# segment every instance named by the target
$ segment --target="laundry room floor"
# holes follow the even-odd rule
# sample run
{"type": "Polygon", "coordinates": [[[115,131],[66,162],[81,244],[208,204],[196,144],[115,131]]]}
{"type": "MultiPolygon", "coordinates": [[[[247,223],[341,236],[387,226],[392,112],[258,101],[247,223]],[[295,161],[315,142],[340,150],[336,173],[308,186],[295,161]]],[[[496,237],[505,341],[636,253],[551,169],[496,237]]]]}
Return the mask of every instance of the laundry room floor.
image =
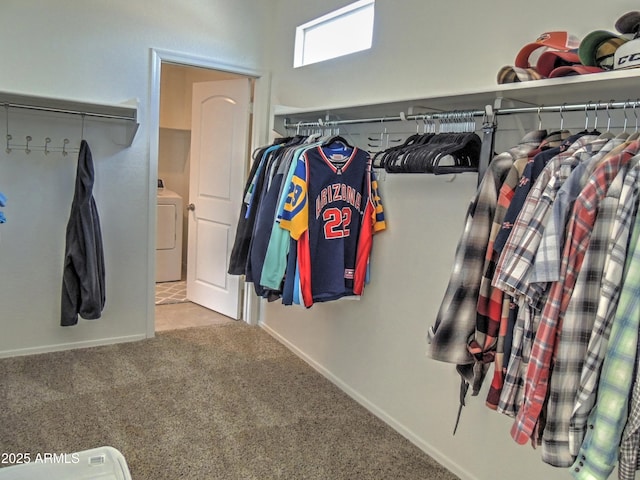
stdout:
{"type": "Polygon", "coordinates": [[[186,300],[185,282],[165,282],[156,284],[155,329],[157,331],[170,330],[198,326],[217,325],[234,322],[234,320],[221,314],[186,300]]]}
{"type": "Polygon", "coordinates": [[[161,305],[187,302],[186,289],[186,280],[180,280],[182,281],[162,282],[155,283],[155,305],[161,305]]]}

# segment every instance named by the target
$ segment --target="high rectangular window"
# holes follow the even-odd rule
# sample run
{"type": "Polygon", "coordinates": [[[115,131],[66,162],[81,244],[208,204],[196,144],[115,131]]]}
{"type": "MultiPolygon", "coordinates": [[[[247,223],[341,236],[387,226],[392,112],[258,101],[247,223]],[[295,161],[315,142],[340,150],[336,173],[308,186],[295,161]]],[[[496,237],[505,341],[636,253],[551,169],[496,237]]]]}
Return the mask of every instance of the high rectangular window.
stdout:
{"type": "Polygon", "coordinates": [[[361,0],[329,13],[297,27],[296,32],[294,62],[295,68],[330,59],[371,48],[373,32],[375,0],[361,0]]]}

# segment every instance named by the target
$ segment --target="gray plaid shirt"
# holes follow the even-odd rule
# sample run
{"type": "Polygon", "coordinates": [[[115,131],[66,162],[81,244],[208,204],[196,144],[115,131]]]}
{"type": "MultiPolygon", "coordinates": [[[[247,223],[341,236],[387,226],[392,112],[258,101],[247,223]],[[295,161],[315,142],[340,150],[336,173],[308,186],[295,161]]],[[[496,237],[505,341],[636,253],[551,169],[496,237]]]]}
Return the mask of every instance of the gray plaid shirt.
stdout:
{"type": "Polygon", "coordinates": [[[550,160],[534,184],[518,217],[500,258],[494,278],[494,285],[515,297],[519,307],[518,316],[514,329],[511,353],[497,411],[510,416],[515,416],[523,399],[523,380],[526,373],[532,344],[540,317],[540,305],[544,303],[545,295],[539,285],[532,285],[529,281],[529,275],[551,206],[559,189],[577,163],[594,154],[602,147],[604,143],[595,143],[596,150],[589,146],[598,138],[593,135],[586,135],[579,138],[569,149],[550,160]]]}
{"type": "MultiPolygon", "coordinates": [[[[542,457],[545,462],[558,467],[570,467],[575,459],[569,448],[569,422],[574,405],[582,368],[588,345],[586,340],[590,337],[597,313],[598,303],[601,293],[601,282],[609,251],[613,247],[611,238],[615,227],[617,235],[621,229],[628,232],[629,218],[629,207],[634,204],[637,197],[637,189],[626,188],[624,198],[622,194],[626,171],[622,170],[615,178],[598,210],[598,214],[580,272],[579,272],[570,302],[566,310],[559,335],[553,370],[550,380],[546,424],[543,435],[542,448],[542,457]]],[[[637,179],[636,173],[630,173],[627,177],[637,179]]]]}
{"type": "Polygon", "coordinates": [[[486,268],[485,256],[497,203],[500,188],[514,161],[519,158],[526,158],[529,152],[536,148],[542,140],[545,132],[535,131],[526,135],[519,145],[494,157],[489,166],[476,193],[469,206],[462,235],[457,246],[452,273],[434,325],[429,328],[427,336],[427,355],[436,360],[458,364],[472,364],[474,360],[467,348],[469,337],[475,332],[478,294],[481,280],[486,268]]]}

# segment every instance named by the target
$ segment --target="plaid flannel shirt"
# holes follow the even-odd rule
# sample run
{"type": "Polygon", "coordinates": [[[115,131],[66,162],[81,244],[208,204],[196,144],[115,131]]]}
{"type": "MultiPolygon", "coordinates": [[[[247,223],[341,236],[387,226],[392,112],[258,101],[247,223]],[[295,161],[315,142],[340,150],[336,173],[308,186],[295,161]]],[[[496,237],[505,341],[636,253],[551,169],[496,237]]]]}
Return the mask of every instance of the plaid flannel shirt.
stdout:
{"type": "MultiPolygon", "coordinates": [[[[487,396],[487,406],[496,409],[499,403],[507,368],[504,364],[504,351],[508,356],[510,352],[504,345],[508,339],[510,317],[517,308],[510,295],[505,295],[503,299],[502,314],[500,321],[500,332],[496,348],[494,377],[487,396]]],[[[581,179],[583,184],[588,178],[579,179],[580,173],[575,170],[585,170],[587,164],[597,161],[609,152],[613,146],[623,142],[622,138],[609,141],[595,156],[577,165],[565,183],[559,189],[552,207],[553,211],[545,227],[543,236],[534,261],[534,269],[532,273],[532,281],[539,281],[535,277],[535,268],[541,256],[540,252],[544,247],[544,240],[549,234],[548,230],[549,224],[555,221],[557,206],[560,202],[568,205],[572,204],[583,185],[579,186],[581,179]],[[573,188],[571,184],[576,184],[573,188]]],[[[510,402],[506,396],[503,403],[503,411],[509,410],[509,414],[515,415],[516,408],[508,406],[510,402]]],[[[523,384],[513,377],[513,372],[510,378],[519,385],[523,384]]],[[[562,220],[562,230],[558,234],[564,234],[564,220],[562,220]]],[[[519,331],[519,338],[523,337],[523,333],[519,331]]],[[[522,329],[522,322],[517,328],[522,329]]],[[[540,278],[541,282],[546,280],[540,278]]]]}
{"type": "MultiPolygon", "coordinates": [[[[575,166],[578,160],[573,158],[575,153],[582,152],[588,156],[589,150],[583,148],[598,137],[592,135],[584,135],[575,140],[568,148],[551,159],[539,175],[525,202],[502,252],[494,277],[493,285],[509,294],[514,296],[518,306],[518,313],[513,330],[512,342],[509,359],[497,408],[500,413],[515,417],[523,400],[523,378],[527,370],[531,347],[540,316],[539,310],[531,306],[530,298],[521,294],[528,291],[528,274],[540,236],[549,207],[561,183],[554,179],[554,174],[566,178],[570,172],[567,168],[561,169],[562,163],[575,166]],[[523,238],[529,238],[529,245],[525,245],[523,238]]],[[[539,304],[544,300],[544,293],[538,293],[536,299],[539,304]]],[[[495,392],[493,398],[495,402],[495,392]]]]}
{"type": "MultiPolygon", "coordinates": [[[[515,196],[519,184],[526,172],[529,177],[538,176],[533,168],[534,158],[541,151],[559,147],[568,135],[568,131],[558,131],[550,134],[540,142],[540,147],[530,150],[526,156],[516,159],[500,191],[487,251],[486,261],[487,267],[481,282],[478,300],[476,330],[474,338],[470,341],[469,350],[477,361],[485,364],[494,361],[494,373],[487,399],[487,406],[496,409],[504,377],[504,342],[507,332],[508,313],[513,305],[510,297],[505,299],[504,292],[491,285],[497,264],[503,245],[494,243],[500,231],[510,230],[511,226],[505,218],[515,196]]],[[[484,373],[485,369],[475,368],[474,372],[484,373]]],[[[521,186],[528,187],[531,183],[528,181],[521,186]]],[[[542,135],[545,131],[531,132],[542,135]]],[[[474,384],[479,385],[478,379],[474,379],[474,384]]]]}
{"type": "Polygon", "coordinates": [[[603,275],[595,320],[588,343],[586,354],[582,363],[582,369],[569,424],[569,447],[572,455],[577,455],[584,439],[587,427],[588,417],[596,401],[597,387],[613,319],[619,298],[629,239],[638,207],[640,171],[640,158],[635,156],[630,163],[628,172],[624,180],[623,188],[611,238],[603,275]]]}
{"type": "MultiPolygon", "coordinates": [[[[491,287],[491,283],[497,259],[494,247],[494,242],[513,194],[516,186],[530,157],[523,158],[516,159],[500,190],[485,259],[487,267],[481,280],[477,309],[476,331],[470,347],[470,352],[480,354],[491,349],[498,333],[500,314],[502,307],[502,291],[491,287]]],[[[478,362],[483,359],[477,357],[478,362]]]]}
{"type": "MultiPolygon", "coordinates": [[[[636,368],[636,372],[633,389],[631,397],[631,406],[626,425],[624,429],[620,446],[618,476],[620,480],[635,480],[635,470],[640,469],[640,368],[636,368]]],[[[625,186],[630,185],[630,189],[634,190],[636,196],[635,201],[630,209],[633,209],[633,216],[637,215],[638,199],[638,184],[640,181],[640,157],[636,156],[633,160],[635,163],[632,171],[636,173],[629,181],[625,178],[625,186]]],[[[633,223],[631,219],[627,224],[633,223]]],[[[638,348],[635,353],[638,355],[638,348]]],[[[628,173],[627,177],[632,177],[628,173]]],[[[630,227],[628,224],[627,232],[630,227]]]]}
{"type": "Polygon", "coordinates": [[[638,329],[640,325],[640,247],[638,243],[640,226],[640,217],[636,216],[630,247],[631,255],[627,258],[622,289],[611,331],[597,391],[597,402],[589,417],[589,427],[577,458],[570,471],[574,478],[587,480],[608,478],[615,466],[624,427],[628,417],[628,405],[636,360],[638,344],[638,329]]]}
{"type": "Polygon", "coordinates": [[[475,331],[478,295],[481,278],[486,269],[485,260],[487,245],[496,208],[498,196],[501,186],[513,163],[514,159],[523,156],[519,153],[523,148],[527,151],[537,146],[540,141],[540,133],[534,132],[525,136],[518,146],[493,158],[468,209],[463,232],[456,250],[452,273],[434,324],[428,329],[426,354],[436,360],[463,365],[475,362],[467,348],[468,341],[475,331]]]}
{"type": "Polygon", "coordinates": [[[610,153],[619,153],[616,148],[624,149],[624,137],[617,137],[609,140],[605,137],[601,137],[594,142],[607,142],[592,158],[578,165],[558,192],[552,208],[552,212],[546,225],[534,262],[531,275],[531,281],[535,283],[542,283],[555,281],[559,279],[562,246],[564,242],[564,232],[570,210],[575,200],[598,162],[610,153]]]}
{"type": "Polygon", "coordinates": [[[631,398],[631,407],[627,422],[623,434],[620,449],[618,471],[618,476],[619,480],[635,480],[636,477],[635,472],[640,469],[640,369],[637,369],[631,398]]]}
{"type": "Polygon", "coordinates": [[[606,261],[610,238],[616,221],[618,208],[623,206],[621,197],[626,170],[622,169],[609,188],[606,196],[601,203],[581,268],[579,272],[573,292],[562,321],[562,328],[559,332],[553,366],[553,371],[549,383],[549,391],[542,442],[542,460],[556,467],[570,467],[575,459],[569,448],[569,424],[588,344],[587,340],[591,333],[595,320],[601,288],[601,282],[606,261]]]}
{"type": "Polygon", "coordinates": [[[524,400],[524,380],[534,335],[541,316],[528,303],[524,297],[520,297],[517,304],[518,308],[517,315],[513,329],[511,350],[502,388],[496,410],[500,413],[515,418],[524,400]]]}
{"type": "Polygon", "coordinates": [[[534,260],[550,207],[560,187],[578,161],[575,157],[575,153],[585,151],[598,138],[593,135],[584,135],[577,140],[565,151],[559,154],[549,161],[532,188],[518,217],[500,257],[494,279],[493,285],[514,296],[524,295],[534,307],[539,307],[536,303],[541,293],[530,284],[529,279],[532,264],[534,260]]]}
{"type": "MultiPolygon", "coordinates": [[[[541,146],[532,150],[533,142],[527,145],[528,148],[519,148],[518,157],[514,156],[514,163],[500,190],[487,250],[486,257],[487,268],[481,282],[478,303],[478,315],[474,342],[481,351],[486,351],[494,345],[498,332],[502,306],[502,291],[491,286],[496,264],[502,248],[494,245],[496,239],[502,228],[509,228],[504,225],[504,219],[514,197],[518,185],[524,173],[525,169],[533,160],[536,154],[546,149],[558,147],[562,141],[564,132],[554,132],[539,142],[541,146]]],[[[530,134],[543,138],[545,131],[537,131],[530,134]]]]}
{"type": "MultiPolygon", "coordinates": [[[[583,133],[578,134],[565,138],[567,131],[558,132],[561,140],[560,145],[550,148],[540,148],[531,152],[530,159],[524,170],[505,214],[503,223],[494,243],[495,251],[502,252],[518,217],[529,194],[538,177],[547,164],[552,158],[568,149],[583,133]]],[[[554,143],[557,138],[553,138],[554,143]]]]}
{"type": "Polygon", "coordinates": [[[638,142],[634,142],[621,154],[608,157],[599,165],[576,201],[568,227],[562,262],[560,280],[552,284],[536,333],[526,374],[524,402],[517,415],[511,430],[511,434],[515,441],[521,444],[526,443],[534,434],[547,392],[551,365],[551,359],[555,346],[556,337],[561,327],[562,317],[568,305],[576,280],[577,274],[581,267],[600,203],[605,196],[609,186],[622,166],[627,164],[637,150],[638,142]]]}

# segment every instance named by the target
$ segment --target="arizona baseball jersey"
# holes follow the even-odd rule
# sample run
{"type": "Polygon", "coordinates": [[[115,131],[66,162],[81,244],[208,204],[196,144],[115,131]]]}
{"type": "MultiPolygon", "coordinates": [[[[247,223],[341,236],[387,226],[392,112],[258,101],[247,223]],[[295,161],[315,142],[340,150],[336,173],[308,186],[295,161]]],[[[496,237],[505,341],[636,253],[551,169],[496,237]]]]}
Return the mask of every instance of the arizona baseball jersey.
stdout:
{"type": "Polygon", "coordinates": [[[280,226],[290,232],[291,237],[297,241],[297,256],[302,299],[305,306],[310,307],[314,302],[332,300],[351,295],[361,295],[364,286],[373,234],[385,228],[384,215],[371,168],[368,152],[334,143],[329,146],[321,146],[307,150],[298,160],[290,186],[288,196],[280,226]]]}

